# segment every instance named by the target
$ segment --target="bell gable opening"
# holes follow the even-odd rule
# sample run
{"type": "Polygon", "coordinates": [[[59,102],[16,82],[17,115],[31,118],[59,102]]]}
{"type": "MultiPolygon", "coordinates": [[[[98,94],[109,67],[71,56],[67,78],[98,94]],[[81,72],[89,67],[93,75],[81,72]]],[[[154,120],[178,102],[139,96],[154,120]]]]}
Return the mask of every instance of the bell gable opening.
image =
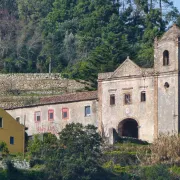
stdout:
{"type": "Polygon", "coordinates": [[[169,65],[169,51],[165,50],[163,53],[163,66],[165,66],[169,65]]]}

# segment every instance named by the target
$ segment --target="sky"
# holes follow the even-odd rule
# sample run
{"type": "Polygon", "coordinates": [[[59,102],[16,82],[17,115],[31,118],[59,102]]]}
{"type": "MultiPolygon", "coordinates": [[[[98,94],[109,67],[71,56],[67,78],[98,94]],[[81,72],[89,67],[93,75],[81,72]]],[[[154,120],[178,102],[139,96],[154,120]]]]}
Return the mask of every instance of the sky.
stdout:
{"type": "Polygon", "coordinates": [[[180,0],[173,0],[175,7],[177,7],[180,12],[180,0]]]}

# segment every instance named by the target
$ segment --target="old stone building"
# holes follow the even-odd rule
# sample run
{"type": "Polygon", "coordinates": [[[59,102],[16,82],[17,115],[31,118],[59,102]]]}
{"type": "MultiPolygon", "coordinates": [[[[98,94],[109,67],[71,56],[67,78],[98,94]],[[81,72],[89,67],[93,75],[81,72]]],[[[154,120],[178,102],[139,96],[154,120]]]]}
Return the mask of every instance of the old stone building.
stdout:
{"type": "Polygon", "coordinates": [[[142,68],[137,65],[128,57],[114,72],[102,73],[98,75],[98,92],[81,92],[68,95],[59,96],[53,100],[53,98],[41,100],[41,104],[31,106],[7,109],[7,110],[13,117],[22,121],[25,119],[29,129],[29,135],[44,132],[51,132],[55,133],[60,131],[67,123],[76,122],[84,123],[84,125],[91,124],[99,127],[100,134],[112,140],[112,132],[116,131],[121,136],[128,136],[146,140],[151,142],[161,133],[179,133],[180,124],[179,113],[180,109],[179,105],[180,97],[179,87],[180,77],[179,73],[180,63],[180,29],[175,25],[169,29],[159,40],[155,39],[154,46],[154,68],[142,68]]]}
{"type": "Polygon", "coordinates": [[[110,136],[112,129],[115,129],[120,136],[130,136],[150,141],[150,142],[161,133],[179,133],[179,109],[180,111],[179,102],[180,98],[179,87],[180,78],[179,74],[180,62],[180,29],[175,25],[167,31],[159,40],[156,39],[154,43],[154,68],[147,69],[139,67],[128,58],[113,72],[99,74],[98,81],[99,116],[99,131],[107,137],[110,136]]]}
{"type": "Polygon", "coordinates": [[[98,107],[97,95],[97,91],[92,91],[88,92],[79,92],[67,94],[64,94],[60,96],[46,97],[42,98],[39,104],[32,105],[19,107],[7,108],[6,111],[17,120],[20,124],[24,124],[28,128],[27,132],[29,136],[36,134],[44,133],[49,132],[54,134],[58,136],[58,133],[69,123],[81,123],[84,125],[92,124],[98,127],[98,122],[97,111],[98,107]]]}

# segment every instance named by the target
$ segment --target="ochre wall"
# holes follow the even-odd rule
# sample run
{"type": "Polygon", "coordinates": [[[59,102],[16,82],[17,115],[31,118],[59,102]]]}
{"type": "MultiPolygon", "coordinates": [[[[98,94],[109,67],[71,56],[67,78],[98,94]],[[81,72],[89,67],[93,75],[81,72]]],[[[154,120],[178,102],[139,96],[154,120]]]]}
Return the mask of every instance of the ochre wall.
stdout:
{"type": "Polygon", "coordinates": [[[24,134],[24,126],[20,124],[11,116],[5,111],[4,110],[0,108],[0,117],[2,117],[3,121],[3,126],[4,127],[0,128],[0,141],[2,141],[6,142],[7,145],[10,152],[11,153],[23,152],[23,148],[24,142],[23,144],[24,134]],[[10,143],[10,136],[14,137],[14,143],[12,146],[10,143]]]}

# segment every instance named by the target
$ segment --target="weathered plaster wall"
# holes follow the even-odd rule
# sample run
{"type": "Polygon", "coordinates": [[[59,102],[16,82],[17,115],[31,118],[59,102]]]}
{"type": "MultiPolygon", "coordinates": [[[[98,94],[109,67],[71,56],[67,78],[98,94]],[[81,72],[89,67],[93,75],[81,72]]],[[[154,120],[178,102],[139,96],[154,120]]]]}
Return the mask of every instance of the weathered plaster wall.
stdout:
{"type": "Polygon", "coordinates": [[[155,47],[154,62],[155,72],[158,76],[158,97],[157,101],[158,107],[158,134],[165,133],[179,133],[179,96],[180,98],[179,89],[179,79],[180,57],[180,42],[178,37],[180,37],[180,32],[179,28],[175,25],[171,28],[169,29],[159,41],[155,41],[155,47]],[[169,55],[169,64],[164,66],[163,63],[163,53],[164,51],[168,51],[169,55]],[[169,87],[167,88],[164,86],[166,82],[169,84],[169,87]]]}
{"type": "Polygon", "coordinates": [[[139,138],[145,140],[152,141],[153,139],[154,127],[154,82],[153,77],[147,77],[145,78],[130,78],[126,79],[124,78],[116,80],[104,81],[101,82],[102,90],[101,97],[102,101],[101,103],[102,107],[101,111],[102,122],[105,135],[107,138],[109,135],[109,130],[110,128],[114,128],[118,133],[118,127],[119,123],[125,119],[130,118],[134,119],[138,122],[139,130],[139,138]],[[132,98],[132,104],[126,105],[124,103],[124,94],[126,93],[130,93],[132,98]],[[110,105],[110,93],[115,94],[116,101],[115,105],[110,105]],[[144,90],[146,91],[146,100],[145,102],[141,102],[140,97],[141,91],[145,91],[144,90]]]}
{"type": "Polygon", "coordinates": [[[170,75],[166,75],[160,76],[158,78],[158,128],[159,134],[164,133],[178,133],[178,87],[178,75],[176,74],[168,74],[170,75]],[[165,88],[164,85],[167,81],[169,84],[169,88],[165,88]]]}
{"type": "Polygon", "coordinates": [[[28,127],[27,133],[30,136],[34,134],[42,133],[46,132],[50,132],[57,135],[57,133],[61,131],[66,125],[66,124],[74,122],[75,123],[79,122],[83,124],[84,125],[92,124],[96,126],[97,128],[98,124],[97,113],[98,111],[97,100],[93,100],[89,101],[85,101],[69,103],[60,104],[56,104],[40,106],[23,108],[20,108],[12,110],[8,110],[6,111],[14,117],[14,118],[19,117],[20,117],[20,123],[24,124],[24,119],[25,121],[25,126],[28,127]],[[69,118],[66,120],[62,119],[62,108],[69,108],[69,118]],[[54,112],[54,120],[52,121],[48,121],[48,110],[53,108],[54,112]],[[39,122],[35,122],[34,117],[36,111],[40,111],[41,113],[41,121],[39,122]],[[90,106],[91,108],[91,115],[86,117],[85,116],[85,106],[90,106]]]}

